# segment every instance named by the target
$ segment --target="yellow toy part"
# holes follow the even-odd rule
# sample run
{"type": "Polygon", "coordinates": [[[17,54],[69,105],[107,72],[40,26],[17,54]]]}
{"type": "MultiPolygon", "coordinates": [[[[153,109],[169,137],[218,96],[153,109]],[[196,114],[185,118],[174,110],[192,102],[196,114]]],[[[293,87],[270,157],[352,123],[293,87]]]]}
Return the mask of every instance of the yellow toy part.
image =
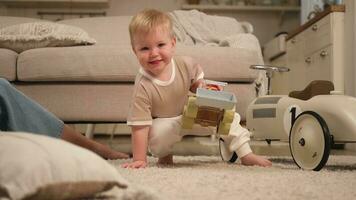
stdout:
{"type": "Polygon", "coordinates": [[[192,96],[190,96],[188,100],[188,103],[186,107],[185,105],[184,111],[184,115],[191,118],[195,118],[197,116],[198,110],[198,106],[196,104],[196,97],[192,96]]]}
{"type": "Polygon", "coordinates": [[[235,115],[235,110],[233,109],[231,110],[225,110],[224,115],[222,121],[224,123],[232,123],[235,115]]]}
{"type": "Polygon", "coordinates": [[[182,119],[182,128],[185,129],[192,129],[192,128],[194,124],[194,120],[196,119],[185,116],[183,116],[182,119]]]}
{"type": "Polygon", "coordinates": [[[231,125],[231,123],[229,123],[221,122],[219,125],[218,130],[218,134],[222,135],[226,135],[229,134],[230,129],[231,125]]]}

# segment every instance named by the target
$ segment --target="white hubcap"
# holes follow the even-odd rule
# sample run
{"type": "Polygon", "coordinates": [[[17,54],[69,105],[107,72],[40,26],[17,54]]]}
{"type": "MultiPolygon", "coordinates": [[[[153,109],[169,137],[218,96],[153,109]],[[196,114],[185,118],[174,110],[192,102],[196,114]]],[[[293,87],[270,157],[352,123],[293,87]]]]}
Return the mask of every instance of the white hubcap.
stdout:
{"type": "Polygon", "coordinates": [[[292,154],[295,161],[301,168],[311,170],[315,169],[319,164],[324,156],[325,142],[324,134],[321,125],[315,117],[309,114],[305,114],[297,118],[292,128],[290,142],[292,154]]]}

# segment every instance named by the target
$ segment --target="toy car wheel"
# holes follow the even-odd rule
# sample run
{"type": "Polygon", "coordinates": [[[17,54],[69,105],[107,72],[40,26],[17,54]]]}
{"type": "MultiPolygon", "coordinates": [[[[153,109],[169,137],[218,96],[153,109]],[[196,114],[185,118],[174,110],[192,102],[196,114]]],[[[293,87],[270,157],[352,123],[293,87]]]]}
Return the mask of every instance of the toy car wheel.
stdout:
{"type": "Polygon", "coordinates": [[[290,131],[289,140],[289,144],[292,157],[297,166],[303,169],[318,171],[323,168],[327,161],[330,153],[331,143],[331,138],[329,130],[327,125],[325,121],[321,116],[316,113],[312,111],[305,111],[298,116],[295,120],[290,131]]]}
{"type": "Polygon", "coordinates": [[[237,160],[238,157],[235,151],[231,152],[228,147],[223,138],[220,138],[219,141],[219,145],[220,153],[222,160],[226,162],[233,163],[237,160]]]}
{"type": "Polygon", "coordinates": [[[231,123],[229,123],[221,122],[218,128],[218,134],[222,135],[226,135],[229,134],[230,129],[231,125],[231,123]]]}
{"type": "Polygon", "coordinates": [[[184,116],[182,118],[182,128],[185,129],[192,129],[192,128],[194,124],[194,120],[196,119],[192,118],[191,118],[184,116]]]}
{"type": "Polygon", "coordinates": [[[185,110],[185,114],[187,117],[194,118],[197,116],[198,108],[198,106],[196,104],[196,97],[190,96],[188,100],[187,109],[185,110]]]}
{"type": "Polygon", "coordinates": [[[223,118],[223,120],[221,120],[225,123],[232,123],[235,115],[235,110],[225,110],[223,118]]]}

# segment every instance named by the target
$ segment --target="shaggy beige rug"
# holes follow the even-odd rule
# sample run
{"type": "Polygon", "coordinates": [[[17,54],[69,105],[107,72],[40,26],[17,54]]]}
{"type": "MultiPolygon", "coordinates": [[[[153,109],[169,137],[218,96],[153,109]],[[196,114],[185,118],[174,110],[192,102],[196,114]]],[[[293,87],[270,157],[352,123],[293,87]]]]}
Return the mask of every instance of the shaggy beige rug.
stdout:
{"type": "Polygon", "coordinates": [[[161,199],[170,200],[215,200],[220,199],[227,200],[246,199],[251,200],[286,199],[290,200],[313,199],[340,199],[347,200],[356,199],[356,156],[338,156],[332,155],[327,164],[320,172],[309,171],[305,171],[298,168],[290,157],[271,157],[273,164],[271,168],[255,167],[249,167],[243,166],[238,163],[234,164],[228,164],[221,161],[220,157],[216,156],[175,156],[175,164],[171,167],[157,167],[155,158],[149,158],[150,164],[148,168],[138,170],[121,168],[120,165],[128,160],[108,161],[116,166],[121,175],[134,185],[145,188],[151,191],[161,199]]]}

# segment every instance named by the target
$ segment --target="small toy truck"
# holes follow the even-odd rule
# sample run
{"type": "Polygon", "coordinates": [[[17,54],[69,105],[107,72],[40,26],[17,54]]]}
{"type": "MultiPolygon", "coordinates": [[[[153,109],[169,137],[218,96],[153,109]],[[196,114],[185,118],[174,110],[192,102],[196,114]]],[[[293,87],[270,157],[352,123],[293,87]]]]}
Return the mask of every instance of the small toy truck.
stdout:
{"type": "Polygon", "coordinates": [[[183,113],[182,128],[187,129],[191,129],[195,123],[205,127],[208,126],[212,126],[217,127],[217,133],[222,135],[226,135],[229,133],[230,127],[234,117],[235,111],[236,98],[234,94],[229,92],[221,91],[217,91],[204,88],[198,88],[195,96],[189,96],[188,102],[184,109],[183,113]]]}
{"type": "MultiPolygon", "coordinates": [[[[182,122],[182,129],[192,129],[194,124],[198,124],[204,127],[210,126],[218,128],[216,130],[217,135],[226,135],[229,133],[231,124],[233,121],[235,113],[235,106],[237,101],[235,95],[230,92],[220,90],[221,86],[225,86],[226,83],[214,81],[208,81],[205,88],[198,88],[196,94],[189,96],[188,103],[184,108],[182,122]]],[[[234,162],[237,158],[236,152],[228,152],[226,147],[223,145],[224,141],[223,139],[219,137],[219,143],[221,156],[224,161],[234,162]]]]}

